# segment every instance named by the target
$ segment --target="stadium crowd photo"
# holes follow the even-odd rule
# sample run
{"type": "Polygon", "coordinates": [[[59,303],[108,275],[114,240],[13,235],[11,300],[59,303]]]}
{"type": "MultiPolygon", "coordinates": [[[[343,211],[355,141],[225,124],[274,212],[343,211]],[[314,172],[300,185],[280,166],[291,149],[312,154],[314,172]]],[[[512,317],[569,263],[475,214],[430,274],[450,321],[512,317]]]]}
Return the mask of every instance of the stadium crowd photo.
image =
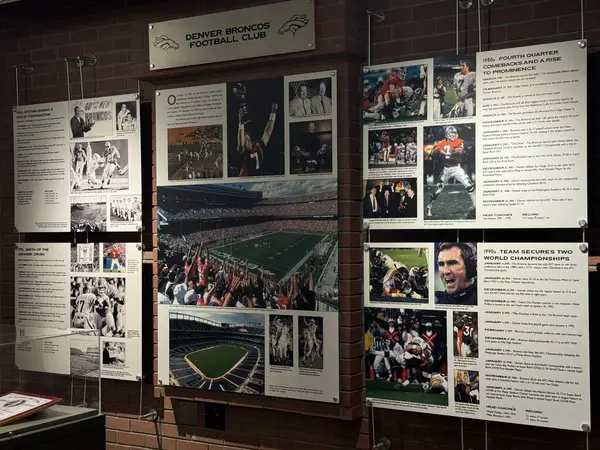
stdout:
{"type": "Polygon", "coordinates": [[[159,303],[176,305],[323,311],[338,311],[337,251],[337,191],[333,188],[336,180],[304,181],[294,182],[271,182],[228,185],[159,188],[158,203],[160,228],[159,239],[159,303]]]}

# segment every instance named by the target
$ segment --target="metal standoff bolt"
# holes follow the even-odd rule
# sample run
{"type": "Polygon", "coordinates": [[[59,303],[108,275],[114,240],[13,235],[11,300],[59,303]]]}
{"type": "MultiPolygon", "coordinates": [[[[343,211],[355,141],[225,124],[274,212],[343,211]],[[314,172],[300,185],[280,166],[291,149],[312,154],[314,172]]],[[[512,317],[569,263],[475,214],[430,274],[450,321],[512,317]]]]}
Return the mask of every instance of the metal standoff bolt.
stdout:
{"type": "Polygon", "coordinates": [[[583,243],[580,243],[579,245],[579,249],[582,253],[586,253],[588,252],[588,248],[587,244],[583,243]]]}
{"type": "Polygon", "coordinates": [[[137,94],[133,94],[135,95],[133,96],[135,100],[138,100],[139,98],[139,94],[135,93],[137,94]]]}
{"type": "Polygon", "coordinates": [[[379,441],[373,448],[373,450],[389,450],[391,447],[391,441],[386,437],[381,437],[379,441]]]}
{"type": "Polygon", "coordinates": [[[338,403],[339,401],[338,397],[333,397],[333,402],[338,403]]]}
{"type": "Polygon", "coordinates": [[[591,428],[589,424],[582,424],[582,431],[586,432],[590,432],[591,430],[591,428]]]}
{"type": "Polygon", "coordinates": [[[13,112],[16,112],[17,108],[16,106],[13,106],[12,109],[13,112]]]}
{"type": "Polygon", "coordinates": [[[368,222],[364,222],[363,220],[363,230],[368,230],[370,228],[370,224],[368,222]]]}
{"type": "Polygon", "coordinates": [[[579,40],[578,43],[578,47],[582,49],[587,47],[587,42],[584,40],[579,40]]]}
{"type": "Polygon", "coordinates": [[[137,376],[136,374],[136,381],[142,381],[142,376],[138,374],[137,376]]]}
{"type": "Polygon", "coordinates": [[[308,48],[312,48],[313,46],[312,42],[311,44],[310,42],[308,45],[308,48]]]}
{"type": "Polygon", "coordinates": [[[372,407],[373,405],[373,403],[371,399],[367,399],[366,402],[366,404],[368,407],[372,407]]]}
{"type": "Polygon", "coordinates": [[[151,30],[154,29],[154,25],[149,25],[149,29],[151,30]]]}
{"type": "Polygon", "coordinates": [[[583,228],[587,226],[587,221],[584,219],[579,219],[578,222],[577,221],[579,227],[583,228]]]}
{"type": "Polygon", "coordinates": [[[17,250],[19,249],[19,247],[17,243],[14,244],[14,249],[17,250]]]}
{"type": "Polygon", "coordinates": [[[137,244],[136,246],[137,250],[141,251],[142,250],[142,246],[141,244],[137,244]]]}
{"type": "Polygon", "coordinates": [[[159,90],[158,92],[157,90],[156,95],[156,96],[160,96],[161,95],[159,90]]]}
{"type": "Polygon", "coordinates": [[[159,378],[158,381],[159,384],[162,385],[163,385],[163,380],[159,378]]]}
{"type": "Polygon", "coordinates": [[[150,65],[150,68],[154,68],[155,66],[152,62],[150,65]]]}
{"type": "Polygon", "coordinates": [[[13,231],[16,233],[20,232],[19,231],[17,227],[16,228],[15,226],[13,231]]]}
{"type": "Polygon", "coordinates": [[[370,68],[368,66],[364,66],[366,67],[363,67],[363,73],[365,73],[365,74],[369,72],[370,68]]]}
{"type": "Polygon", "coordinates": [[[363,246],[363,250],[366,252],[370,250],[370,244],[368,243],[364,243],[363,246]]]}
{"type": "Polygon", "coordinates": [[[336,71],[331,71],[330,75],[333,77],[336,76],[336,71]]]}

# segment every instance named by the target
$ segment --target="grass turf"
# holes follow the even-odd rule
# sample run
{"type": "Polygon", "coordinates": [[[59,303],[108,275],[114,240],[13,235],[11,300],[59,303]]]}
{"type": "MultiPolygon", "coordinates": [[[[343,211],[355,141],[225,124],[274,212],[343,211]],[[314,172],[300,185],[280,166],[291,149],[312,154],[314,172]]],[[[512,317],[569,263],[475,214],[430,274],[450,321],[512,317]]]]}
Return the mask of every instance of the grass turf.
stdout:
{"type": "Polygon", "coordinates": [[[391,258],[395,261],[400,262],[406,265],[409,269],[414,266],[419,267],[423,266],[428,268],[427,259],[427,251],[423,251],[422,255],[419,256],[417,248],[412,248],[408,249],[381,249],[381,252],[391,258]]]}
{"type": "Polygon", "coordinates": [[[220,378],[229,372],[247,353],[247,351],[238,347],[227,345],[220,345],[213,347],[197,351],[186,355],[188,362],[194,366],[208,378],[220,378]]]}
{"type": "Polygon", "coordinates": [[[275,232],[259,237],[241,241],[212,249],[211,252],[219,253],[244,261],[255,264],[259,267],[264,267],[265,271],[271,272],[279,279],[284,276],[322,240],[324,234],[301,232],[275,232]]]}
{"type": "Polygon", "coordinates": [[[394,388],[399,384],[380,380],[368,381],[366,383],[367,397],[424,404],[446,406],[448,405],[448,394],[444,395],[439,393],[423,392],[421,385],[409,385],[405,387],[394,388]]]}

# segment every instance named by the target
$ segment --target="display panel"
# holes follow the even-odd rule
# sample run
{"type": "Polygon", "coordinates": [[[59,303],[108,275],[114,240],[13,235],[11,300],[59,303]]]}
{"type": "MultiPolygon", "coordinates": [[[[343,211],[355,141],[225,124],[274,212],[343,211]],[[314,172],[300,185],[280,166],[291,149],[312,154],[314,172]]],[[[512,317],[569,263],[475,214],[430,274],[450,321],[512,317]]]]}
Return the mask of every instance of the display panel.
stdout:
{"type": "Polygon", "coordinates": [[[434,229],[440,226],[462,228],[578,228],[580,219],[587,220],[587,50],[573,41],[484,52],[473,55],[451,56],[365,67],[363,78],[363,138],[364,220],[373,229],[407,228],[412,229],[434,229]],[[391,207],[383,202],[391,196],[391,207]],[[406,185],[397,185],[401,179],[406,185]]]}
{"type": "Polygon", "coordinates": [[[369,292],[365,305],[365,345],[367,397],[375,407],[389,408],[565,429],[580,430],[583,424],[590,424],[588,277],[587,256],[575,243],[441,243],[372,243],[365,259],[365,292],[369,292]]]}
{"type": "Polygon", "coordinates": [[[157,105],[157,141],[159,272],[159,354],[158,373],[161,383],[207,390],[294,398],[335,403],[339,402],[337,144],[337,116],[335,70],[287,77],[242,81],[235,83],[161,91],[157,105]]]}
{"type": "Polygon", "coordinates": [[[137,231],[141,229],[141,157],[139,124],[138,120],[140,105],[136,94],[33,105],[17,106],[13,108],[13,132],[15,148],[15,227],[18,232],[52,232],[137,231]]]}
{"type": "Polygon", "coordinates": [[[134,380],[141,375],[141,270],[142,254],[140,244],[107,242],[103,243],[18,243],[15,250],[16,333],[21,337],[51,336],[67,335],[56,339],[33,340],[31,345],[16,345],[15,360],[20,369],[83,376],[98,376],[98,359],[101,355],[101,377],[108,378],[134,380]],[[41,298],[39,292],[45,292],[41,298]]]}

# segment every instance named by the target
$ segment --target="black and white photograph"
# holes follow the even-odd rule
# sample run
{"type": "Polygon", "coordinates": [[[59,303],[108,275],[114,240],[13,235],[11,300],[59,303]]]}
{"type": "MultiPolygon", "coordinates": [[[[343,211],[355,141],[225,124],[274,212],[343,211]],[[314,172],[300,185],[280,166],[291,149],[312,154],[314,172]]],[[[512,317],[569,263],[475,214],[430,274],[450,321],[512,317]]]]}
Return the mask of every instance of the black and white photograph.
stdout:
{"type": "Polygon", "coordinates": [[[137,127],[138,112],[137,109],[137,101],[133,100],[131,101],[119,102],[115,103],[116,113],[116,130],[121,132],[125,132],[136,131],[137,127]]]}
{"type": "Polygon", "coordinates": [[[414,65],[371,69],[363,73],[363,91],[362,110],[363,124],[423,120],[427,120],[427,100],[426,96],[427,80],[427,64],[414,65]]]}
{"type": "Polygon", "coordinates": [[[120,225],[141,225],[141,217],[142,211],[141,196],[136,194],[131,194],[127,195],[114,195],[110,196],[110,204],[109,208],[110,212],[110,218],[111,226],[120,225]]]}
{"type": "Polygon", "coordinates": [[[79,196],[77,197],[71,197],[71,231],[76,232],[102,232],[106,231],[107,221],[107,208],[105,196],[79,196]]]}
{"type": "Polygon", "coordinates": [[[409,128],[388,128],[368,131],[368,169],[408,167],[413,167],[417,165],[418,152],[417,131],[416,127],[409,128]]]}
{"type": "Polygon", "coordinates": [[[158,187],[158,202],[159,229],[158,238],[158,301],[162,304],[178,305],[316,311],[338,311],[338,248],[337,179],[298,179],[276,181],[184,186],[158,187]]]}
{"type": "Polygon", "coordinates": [[[112,337],[126,337],[126,319],[125,315],[126,295],[126,279],[121,277],[71,277],[71,292],[70,296],[71,310],[71,328],[86,330],[99,330],[101,336],[112,337]]]}
{"type": "Polygon", "coordinates": [[[374,398],[442,406],[448,406],[448,361],[446,311],[438,310],[365,308],[364,313],[365,372],[367,397],[374,398]]]}
{"type": "Polygon", "coordinates": [[[454,385],[454,401],[458,403],[467,403],[476,405],[480,403],[479,372],[480,371],[460,370],[454,370],[454,376],[455,380],[454,385]]]}
{"type": "Polygon", "coordinates": [[[476,55],[468,55],[464,56],[447,56],[434,58],[433,120],[465,117],[472,117],[476,115],[476,55]]]}
{"type": "Polygon", "coordinates": [[[74,100],[69,102],[69,108],[70,138],[75,139],[88,138],[96,138],[114,135],[114,116],[113,103],[111,97],[105,97],[103,98],[98,98],[74,100]]]}
{"type": "Polygon", "coordinates": [[[184,181],[188,182],[196,180],[217,179],[223,179],[223,125],[206,125],[189,127],[169,128],[167,132],[168,138],[168,150],[167,154],[168,162],[168,179],[172,181],[184,181]]]}
{"type": "Polygon", "coordinates": [[[476,220],[476,165],[475,144],[476,128],[474,123],[423,127],[424,189],[424,220],[476,220]]]}
{"type": "Polygon", "coordinates": [[[293,320],[293,316],[287,315],[269,315],[269,362],[270,366],[274,366],[293,367],[293,359],[294,347],[293,343],[294,337],[293,320]]]}
{"type": "Polygon", "coordinates": [[[378,248],[369,250],[369,294],[370,302],[381,303],[428,303],[429,297],[429,289],[428,248],[414,247],[407,245],[402,248],[378,248]]]}
{"type": "Polygon", "coordinates": [[[322,116],[331,115],[333,106],[332,101],[332,80],[329,76],[321,79],[293,81],[288,83],[289,103],[289,116],[293,118],[300,118],[312,116],[322,116]]]}
{"type": "Polygon", "coordinates": [[[284,154],[284,129],[285,121],[283,103],[284,96],[283,77],[267,79],[261,79],[227,84],[227,111],[228,177],[257,177],[277,175],[284,175],[285,171],[284,154]]]}
{"type": "Polygon", "coordinates": [[[77,273],[85,273],[89,272],[96,273],[100,272],[100,262],[101,258],[100,251],[100,243],[79,243],[71,242],[70,261],[70,271],[77,273]]]}
{"type": "Polygon", "coordinates": [[[70,144],[71,164],[70,168],[71,180],[71,194],[93,191],[111,192],[129,189],[128,162],[128,139],[98,140],[97,141],[79,142],[70,144]]]}
{"type": "Polygon", "coordinates": [[[477,306],[477,244],[465,242],[437,242],[435,246],[435,304],[440,305],[454,305],[477,306]]]}
{"type": "Polygon", "coordinates": [[[454,311],[453,315],[454,357],[471,358],[478,358],[478,313],[473,311],[454,311]]]}
{"type": "Polygon", "coordinates": [[[408,178],[406,179],[370,180],[364,181],[365,193],[363,199],[363,219],[369,219],[402,218],[417,218],[417,178],[408,178]]]}
{"type": "Polygon", "coordinates": [[[97,339],[87,339],[71,337],[70,342],[70,373],[72,376],[89,377],[97,377],[100,363],[100,359],[99,348],[97,339]]]}
{"type": "Polygon", "coordinates": [[[102,359],[102,369],[123,369],[126,365],[126,343],[123,341],[103,341],[102,346],[103,346],[102,359]]]}
{"type": "Polygon", "coordinates": [[[332,138],[332,120],[310,120],[312,121],[290,123],[290,174],[311,174],[318,173],[331,174],[333,169],[332,138]]]}
{"type": "Polygon", "coordinates": [[[197,309],[175,310],[171,309],[169,317],[169,385],[220,392],[230,392],[260,395],[264,394],[265,348],[265,314],[243,314],[231,309],[223,311],[204,311],[197,309]]]}
{"type": "Polygon", "coordinates": [[[299,367],[322,370],[324,367],[324,355],[323,350],[324,322],[322,317],[314,316],[298,316],[298,345],[299,367]]]}
{"type": "Polygon", "coordinates": [[[126,243],[124,243],[103,243],[103,273],[127,273],[126,243]]]}

